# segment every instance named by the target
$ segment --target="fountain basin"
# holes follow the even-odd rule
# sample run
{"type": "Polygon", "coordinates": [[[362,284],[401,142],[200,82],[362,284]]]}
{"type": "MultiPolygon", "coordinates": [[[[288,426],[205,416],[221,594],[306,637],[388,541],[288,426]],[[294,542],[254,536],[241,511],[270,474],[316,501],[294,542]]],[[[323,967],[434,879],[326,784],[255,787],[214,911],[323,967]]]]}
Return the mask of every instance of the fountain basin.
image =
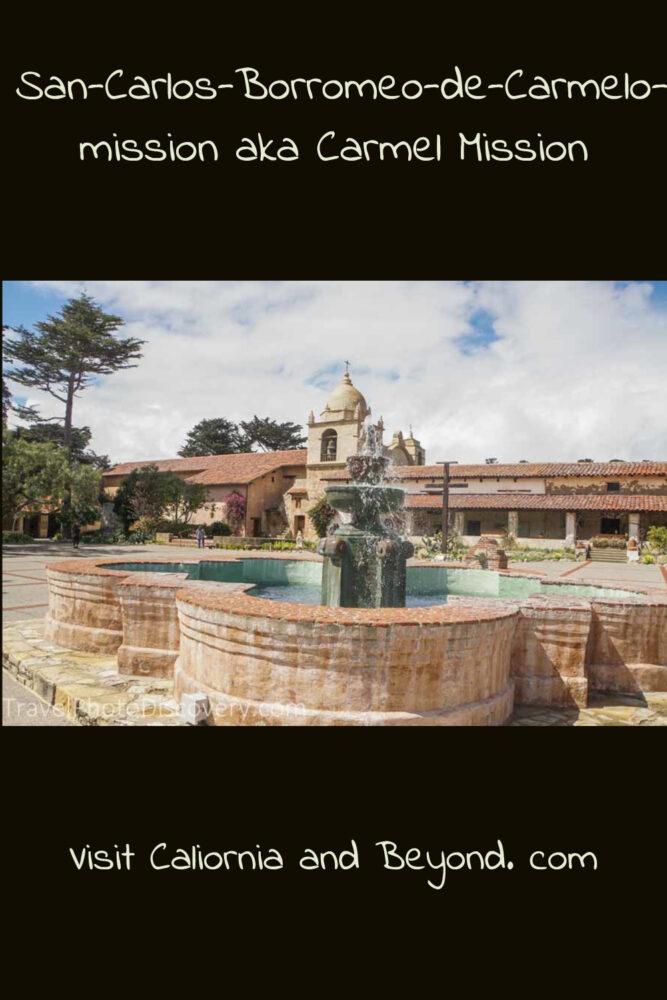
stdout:
{"type": "Polygon", "coordinates": [[[183,590],[176,595],[181,625],[181,646],[175,670],[175,697],[200,691],[209,697],[215,725],[490,725],[504,723],[513,709],[513,685],[510,675],[510,651],[518,608],[503,606],[476,608],[365,609],[337,608],[270,602],[244,594],[221,595],[183,590]]]}
{"type": "Polygon", "coordinates": [[[370,511],[373,518],[379,515],[395,512],[403,505],[405,498],[405,492],[402,488],[381,486],[372,484],[355,483],[330,486],[326,488],[326,498],[328,503],[337,510],[351,514],[362,521],[368,517],[370,511]]]}
{"type": "Polygon", "coordinates": [[[500,722],[511,701],[506,678],[514,685],[516,704],[586,704],[587,689],[621,692],[667,689],[667,594],[655,591],[638,592],[543,578],[536,574],[456,568],[421,561],[408,566],[408,599],[436,602],[434,606],[372,609],[333,608],[296,603],[295,598],[311,597],[320,580],[323,564],[315,557],[207,555],[201,559],[169,560],[72,559],[54,563],[47,569],[50,597],[47,631],[52,642],[76,650],[119,653],[123,673],[174,675],[178,692],[194,691],[197,684],[219,695],[223,724],[229,724],[231,709],[238,714],[232,724],[260,722],[267,711],[284,720],[300,704],[301,719],[282,724],[464,724],[500,722]],[[512,639],[508,644],[497,636],[506,626],[512,639]]]}

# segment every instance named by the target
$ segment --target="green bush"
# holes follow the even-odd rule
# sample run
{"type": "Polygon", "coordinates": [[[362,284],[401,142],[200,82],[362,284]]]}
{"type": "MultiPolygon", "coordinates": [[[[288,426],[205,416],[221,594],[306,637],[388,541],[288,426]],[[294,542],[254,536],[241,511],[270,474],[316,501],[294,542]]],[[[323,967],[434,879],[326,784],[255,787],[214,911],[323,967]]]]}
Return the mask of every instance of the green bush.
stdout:
{"type": "MultiPolygon", "coordinates": [[[[81,533],[80,542],[87,545],[93,544],[96,545],[103,545],[126,544],[128,540],[122,529],[117,529],[114,533],[108,536],[97,530],[91,530],[81,533]]],[[[54,536],[54,540],[60,540],[60,536],[54,536]]]]}
{"type": "Polygon", "coordinates": [[[154,540],[156,529],[156,524],[159,523],[158,519],[147,517],[141,517],[133,524],[132,535],[136,535],[147,538],[145,540],[154,540]]]}
{"type": "Polygon", "coordinates": [[[503,535],[502,547],[505,551],[509,551],[515,549],[518,545],[516,536],[512,533],[510,533],[507,529],[503,529],[502,535],[503,535]]]}
{"type": "Polygon", "coordinates": [[[2,531],[2,540],[3,544],[26,544],[34,542],[33,537],[20,532],[10,531],[2,531]]]}
{"type": "MultiPolygon", "coordinates": [[[[230,542],[217,542],[215,547],[219,549],[259,549],[267,551],[294,551],[297,547],[293,540],[281,539],[270,540],[264,541],[257,545],[254,539],[238,538],[230,542]]],[[[315,542],[303,540],[303,548],[310,551],[315,550],[316,546],[315,542]]]]}
{"type": "Polygon", "coordinates": [[[150,533],[144,530],[137,530],[131,532],[127,538],[127,544],[145,544],[151,541],[152,537],[150,533]]]}
{"type": "MultiPolygon", "coordinates": [[[[417,544],[415,554],[419,558],[433,558],[441,554],[442,536],[442,532],[440,531],[432,535],[422,537],[420,542],[417,544]]],[[[448,560],[457,561],[461,561],[469,549],[462,540],[459,533],[451,527],[448,532],[446,556],[448,560]]]]}
{"type": "Polygon", "coordinates": [[[214,521],[204,527],[207,538],[212,538],[215,536],[228,536],[233,533],[230,525],[224,521],[214,521]]]}
{"type": "Polygon", "coordinates": [[[647,564],[651,564],[655,563],[655,559],[653,555],[646,553],[641,558],[642,563],[647,564]]]}
{"type": "Polygon", "coordinates": [[[661,526],[653,525],[648,529],[646,538],[652,550],[662,553],[667,552],[667,526],[661,526]]]}
{"type": "Polygon", "coordinates": [[[602,549],[606,548],[615,549],[627,549],[627,541],[624,536],[610,538],[606,537],[595,536],[590,540],[593,547],[602,549]]]}
{"type": "Polygon", "coordinates": [[[526,562],[535,561],[542,561],[546,558],[545,554],[546,550],[538,550],[518,548],[513,550],[511,556],[512,561],[526,562]]]}
{"type": "Polygon", "coordinates": [[[94,530],[88,530],[90,531],[81,532],[80,539],[80,543],[85,544],[103,544],[106,540],[100,531],[94,530]]]}
{"type": "Polygon", "coordinates": [[[296,549],[296,544],[293,540],[277,539],[276,540],[262,543],[260,547],[262,549],[266,549],[275,551],[294,550],[296,549]]]}
{"type": "Polygon", "coordinates": [[[528,562],[532,561],[565,560],[574,560],[575,556],[575,551],[573,547],[566,547],[559,549],[553,549],[534,547],[524,547],[518,546],[511,550],[510,558],[514,561],[528,562]]]}
{"type": "MultiPolygon", "coordinates": [[[[165,519],[161,519],[155,523],[155,532],[168,533],[176,537],[187,537],[194,533],[196,526],[178,521],[169,520],[165,519]]],[[[141,530],[141,525],[137,523],[134,530],[141,530]]]]}

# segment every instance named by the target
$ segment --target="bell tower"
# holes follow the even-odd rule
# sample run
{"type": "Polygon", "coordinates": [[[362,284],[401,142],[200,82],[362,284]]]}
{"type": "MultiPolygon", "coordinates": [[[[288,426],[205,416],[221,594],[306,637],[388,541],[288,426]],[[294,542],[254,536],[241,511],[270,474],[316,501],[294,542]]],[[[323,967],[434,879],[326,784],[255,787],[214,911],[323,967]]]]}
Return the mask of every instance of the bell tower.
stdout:
{"type": "Polygon", "coordinates": [[[357,453],[360,433],[364,421],[371,412],[362,393],[353,386],[346,361],[346,370],[339,384],[328,397],[317,421],[311,411],[308,420],[308,467],[326,472],[335,469],[344,469],[349,456],[357,453]]]}

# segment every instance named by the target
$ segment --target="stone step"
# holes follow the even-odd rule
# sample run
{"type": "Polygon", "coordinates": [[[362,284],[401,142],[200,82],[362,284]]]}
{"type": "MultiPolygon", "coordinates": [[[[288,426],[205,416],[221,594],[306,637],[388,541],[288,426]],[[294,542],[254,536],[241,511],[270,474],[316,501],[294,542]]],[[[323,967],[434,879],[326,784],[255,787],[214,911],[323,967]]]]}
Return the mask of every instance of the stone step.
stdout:
{"type": "Polygon", "coordinates": [[[596,549],[594,546],[591,551],[591,557],[592,561],[614,562],[619,562],[623,563],[627,562],[627,553],[625,549],[620,549],[606,548],[596,549]]]}

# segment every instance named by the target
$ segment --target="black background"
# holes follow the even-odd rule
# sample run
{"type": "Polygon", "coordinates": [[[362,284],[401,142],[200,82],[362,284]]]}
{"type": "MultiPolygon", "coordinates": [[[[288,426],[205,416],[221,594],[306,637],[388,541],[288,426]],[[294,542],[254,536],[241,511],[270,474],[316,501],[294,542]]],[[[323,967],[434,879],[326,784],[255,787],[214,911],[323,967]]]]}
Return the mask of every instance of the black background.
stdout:
{"type": "MultiPolygon", "coordinates": [[[[32,986],[62,982],[73,990],[159,988],[166,977],[177,988],[225,990],[239,973],[246,991],[272,986],[315,993],[328,986],[372,990],[389,971],[391,981],[419,991],[430,979],[451,989],[453,972],[464,973],[467,987],[536,992],[551,986],[572,989],[591,979],[649,983],[658,922],[650,910],[664,880],[662,745],[655,730],[230,730],[6,730],[4,734],[5,814],[3,865],[14,969],[32,986]],[[516,866],[511,873],[453,873],[440,893],[426,886],[426,872],[382,872],[374,841],[392,838],[403,848],[489,850],[499,837],[516,866]],[[153,872],[140,859],[159,841],[211,850],[275,846],[287,858],[284,872],[252,874],[153,872]],[[140,857],[133,873],[76,873],[67,848],[129,843],[140,857]],[[296,864],[301,847],[343,850],[353,837],[360,847],[360,872],[300,873],[296,864]],[[536,873],[527,868],[531,850],[596,851],[598,872],[536,873]]],[[[5,130],[3,240],[6,273],[15,278],[85,275],[121,279],[516,279],[647,278],[661,260],[655,243],[664,226],[664,92],[647,101],[478,102],[248,102],[236,95],[211,102],[22,102],[13,94],[22,70],[97,80],[121,65],[128,74],[230,80],[235,66],[256,66],[265,80],[284,77],[441,79],[455,66],[497,81],[519,65],[530,75],[596,78],[626,72],[653,82],[664,81],[664,22],[651,7],[625,13],[622,22],[600,8],[586,18],[580,8],[534,6],[491,15],[482,7],[276,6],[196,8],[31,8],[5,17],[4,68],[5,130]],[[325,164],[313,160],[312,140],[331,128],[341,135],[396,139],[482,130],[497,138],[584,139],[591,155],[588,164],[445,163],[325,164]],[[225,154],[218,164],[79,163],[78,141],[108,138],[114,130],[122,137],[215,138],[225,154]],[[296,138],[305,154],[297,164],[239,164],[232,155],[239,138],[255,133],[296,138]]]]}

